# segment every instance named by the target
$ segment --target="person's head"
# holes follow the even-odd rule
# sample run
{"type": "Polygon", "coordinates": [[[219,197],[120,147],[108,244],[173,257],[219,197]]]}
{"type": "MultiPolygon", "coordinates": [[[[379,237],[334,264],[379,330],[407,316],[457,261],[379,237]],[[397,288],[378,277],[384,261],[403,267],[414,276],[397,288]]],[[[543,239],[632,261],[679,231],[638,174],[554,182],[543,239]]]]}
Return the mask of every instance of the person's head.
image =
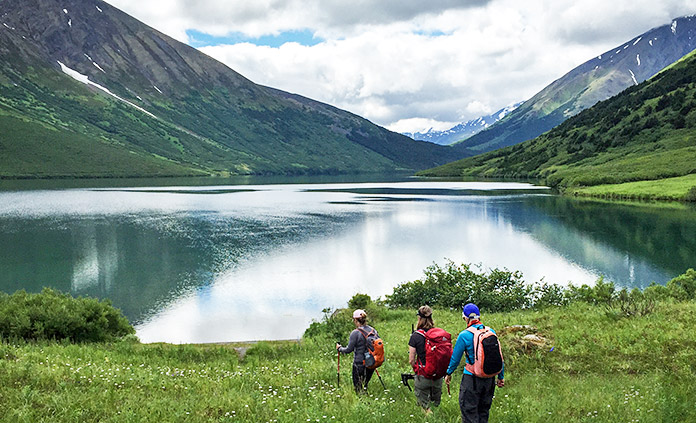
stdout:
{"type": "Polygon", "coordinates": [[[434,327],[434,324],[432,316],[433,311],[429,306],[425,305],[419,308],[417,312],[418,319],[417,328],[418,329],[428,330],[434,327]]]}
{"type": "Polygon", "coordinates": [[[358,309],[353,312],[353,320],[356,325],[366,325],[367,315],[365,311],[361,309],[358,309]]]}
{"type": "Polygon", "coordinates": [[[472,303],[467,303],[463,308],[462,316],[468,323],[474,320],[480,320],[480,313],[479,309],[476,305],[472,303]]]}

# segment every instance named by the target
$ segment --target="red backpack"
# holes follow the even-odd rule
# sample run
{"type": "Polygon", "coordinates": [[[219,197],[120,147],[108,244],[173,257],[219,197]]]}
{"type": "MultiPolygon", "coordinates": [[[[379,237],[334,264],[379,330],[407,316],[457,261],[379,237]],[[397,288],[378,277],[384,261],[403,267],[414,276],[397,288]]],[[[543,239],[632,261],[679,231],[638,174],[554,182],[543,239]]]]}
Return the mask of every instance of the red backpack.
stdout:
{"type": "Polygon", "coordinates": [[[367,369],[375,369],[383,364],[385,358],[384,355],[384,347],[382,339],[378,336],[377,332],[373,329],[368,333],[358,327],[358,331],[362,334],[365,339],[367,348],[364,356],[363,363],[367,369]]]}
{"type": "Polygon", "coordinates": [[[490,328],[483,326],[480,330],[473,325],[466,329],[474,335],[474,351],[473,364],[466,363],[465,368],[475,376],[482,378],[491,378],[502,372],[503,360],[502,352],[498,338],[490,328]]]}
{"type": "Polygon", "coordinates": [[[433,328],[427,331],[420,329],[415,332],[425,337],[425,365],[421,364],[419,358],[414,366],[414,372],[429,379],[438,379],[445,376],[453,352],[451,340],[451,334],[440,328],[433,328]]]}

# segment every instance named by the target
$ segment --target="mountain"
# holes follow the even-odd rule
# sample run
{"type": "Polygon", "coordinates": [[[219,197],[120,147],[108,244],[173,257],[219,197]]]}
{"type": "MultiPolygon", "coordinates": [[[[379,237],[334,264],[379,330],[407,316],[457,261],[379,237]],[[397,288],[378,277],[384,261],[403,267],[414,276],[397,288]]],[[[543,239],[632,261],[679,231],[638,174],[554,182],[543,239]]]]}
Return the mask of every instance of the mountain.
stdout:
{"type": "Polygon", "coordinates": [[[696,174],[696,52],[692,52],[679,61],[648,80],[590,108],[571,118],[547,133],[526,142],[461,160],[420,174],[426,176],[483,176],[544,178],[547,184],[561,188],[641,181],[653,181],[696,174]]]}
{"type": "Polygon", "coordinates": [[[502,119],[523,103],[518,103],[506,107],[490,115],[482,117],[459,124],[445,131],[439,131],[431,129],[423,133],[418,132],[414,133],[402,133],[405,135],[416,140],[426,141],[441,145],[449,145],[466,139],[480,132],[502,119]]]}
{"type": "Polygon", "coordinates": [[[473,155],[516,144],[534,138],[555,127],[570,117],[595,104],[599,101],[605,100],[632,86],[639,84],[696,48],[696,17],[690,16],[673,20],[670,24],[655,28],[592,59],[577,67],[545,88],[498,123],[455,146],[456,149],[466,155],[473,155]]]}
{"type": "Polygon", "coordinates": [[[0,5],[0,177],[125,176],[233,174],[283,174],[346,173],[423,169],[458,158],[451,149],[413,140],[380,127],[346,111],[293,94],[257,85],[214,59],[151,28],[101,0],[1,0],[0,5]]]}

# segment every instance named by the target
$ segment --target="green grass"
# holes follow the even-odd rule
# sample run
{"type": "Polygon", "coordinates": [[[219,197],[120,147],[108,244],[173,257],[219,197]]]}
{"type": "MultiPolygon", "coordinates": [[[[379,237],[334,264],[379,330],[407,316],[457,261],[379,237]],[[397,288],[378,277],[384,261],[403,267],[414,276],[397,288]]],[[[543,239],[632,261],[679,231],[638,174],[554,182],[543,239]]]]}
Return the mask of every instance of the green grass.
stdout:
{"type": "MultiPolygon", "coordinates": [[[[253,344],[242,360],[230,345],[147,345],[123,341],[110,344],[0,343],[0,422],[159,422],[163,421],[218,422],[392,421],[405,422],[460,422],[457,400],[459,371],[453,382],[451,398],[445,394],[441,407],[427,418],[417,406],[413,394],[400,384],[399,373],[408,371],[406,346],[414,318],[413,310],[384,310],[374,323],[386,343],[387,361],[379,370],[387,389],[383,389],[376,377],[370,384],[369,396],[357,397],[351,390],[349,356],[341,357],[341,384],[337,387],[335,340],[322,335],[300,341],[253,344]]],[[[696,302],[674,303],[664,302],[650,315],[638,318],[619,318],[602,308],[578,304],[541,311],[520,311],[483,315],[484,321],[501,332],[504,327],[517,324],[533,325],[549,341],[543,348],[526,350],[515,343],[512,335],[501,335],[506,357],[506,388],[497,390],[490,422],[655,422],[696,420],[694,376],[696,369],[696,302]]],[[[459,312],[435,310],[435,322],[455,335],[464,328],[459,312]]]]}
{"type": "Polygon", "coordinates": [[[568,195],[614,199],[662,200],[669,201],[686,201],[688,193],[696,187],[696,174],[692,174],[686,176],[656,180],[634,182],[619,184],[610,184],[578,188],[571,188],[566,191],[568,195]]]}

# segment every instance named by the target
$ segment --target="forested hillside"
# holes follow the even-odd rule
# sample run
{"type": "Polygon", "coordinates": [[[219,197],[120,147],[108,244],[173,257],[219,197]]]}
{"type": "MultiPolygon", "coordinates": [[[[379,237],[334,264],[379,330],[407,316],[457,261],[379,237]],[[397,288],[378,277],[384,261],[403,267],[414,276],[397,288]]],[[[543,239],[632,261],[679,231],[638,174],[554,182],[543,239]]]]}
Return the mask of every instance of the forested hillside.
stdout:
{"type": "Polygon", "coordinates": [[[462,160],[420,173],[427,176],[468,176],[544,178],[547,184],[561,188],[649,180],[657,180],[696,173],[696,54],[692,53],[653,78],[583,112],[542,136],[524,143],[462,160]]]}

